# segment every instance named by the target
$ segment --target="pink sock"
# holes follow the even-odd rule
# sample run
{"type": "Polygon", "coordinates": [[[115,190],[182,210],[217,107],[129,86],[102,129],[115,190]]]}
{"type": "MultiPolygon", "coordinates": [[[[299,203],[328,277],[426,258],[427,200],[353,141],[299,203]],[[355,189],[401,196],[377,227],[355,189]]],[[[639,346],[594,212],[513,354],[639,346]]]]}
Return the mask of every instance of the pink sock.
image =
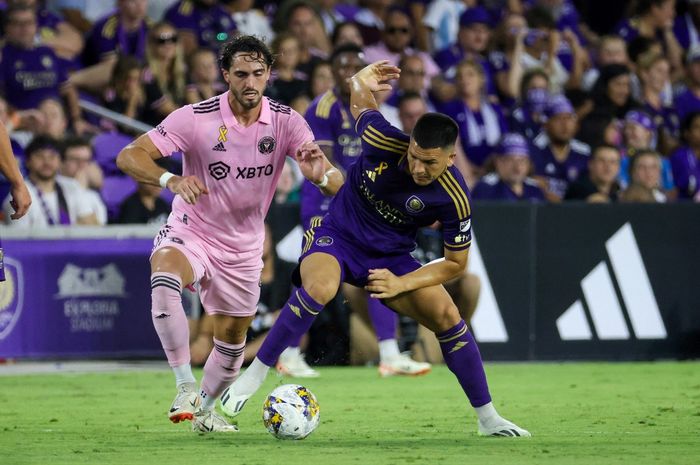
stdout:
{"type": "Polygon", "coordinates": [[[189,340],[189,329],[181,298],[181,281],[179,276],[170,273],[158,272],[152,274],[151,280],[152,298],[152,314],[154,325],[168,360],[170,366],[174,367],[190,363],[189,340]]]}
{"type": "Polygon", "coordinates": [[[204,367],[201,386],[203,395],[204,407],[210,402],[214,402],[223,391],[227,387],[237,378],[244,359],[244,355],[245,341],[239,344],[232,344],[224,342],[214,338],[214,347],[211,352],[204,367]]]}

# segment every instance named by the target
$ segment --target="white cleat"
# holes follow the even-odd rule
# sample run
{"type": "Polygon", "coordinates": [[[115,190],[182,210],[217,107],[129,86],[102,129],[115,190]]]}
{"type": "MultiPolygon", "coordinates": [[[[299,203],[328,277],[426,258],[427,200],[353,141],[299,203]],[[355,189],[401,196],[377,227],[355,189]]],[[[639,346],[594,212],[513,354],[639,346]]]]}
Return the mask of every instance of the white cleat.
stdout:
{"type": "Polygon", "coordinates": [[[478,421],[478,434],[481,436],[506,437],[531,437],[531,433],[526,430],[519,427],[513,423],[500,417],[488,422],[488,426],[484,425],[481,421],[478,421]]]}
{"type": "Polygon", "coordinates": [[[228,423],[223,417],[213,410],[208,411],[198,410],[195,414],[192,423],[193,431],[205,433],[218,432],[225,432],[230,433],[239,431],[237,426],[228,423]]]}
{"type": "Polygon", "coordinates": [[[412,359],[408,355],[400,354],[399,355],[388,360],[379,363],[379,373],[382,377],[397,376],[417,376],[426,374],[431,371],[431,364],[423,362],[418,362],[412,359]]]}
{"type": "Polygon", "coordinates": [[[296,378],[315,378],[320,376],[320,373],[309,366],[305,360],[303,355],[299,353],[295,353],[285,350],[280,355],[276,367],[277,370],[281,375],[296,378]]]}
{"type": "Polygon", "coordinates": [[[234,417],[238,415],[252,395],[241,395],[237,396],[233,391],[231,386],[230,386],[224,390],[220,398],[221,408],[224,414],[229,417],[234,417]]]}
{"type": "Polygon", "coordinates": [[[197,387],[195,383],[183,383],[178,388],[178,392],[174,400],[168,413],[169,419],[174,423],[178,423],[187,420],[192,420],[196,411],[201,404],[201,400],[197,392],[197,387]]]}

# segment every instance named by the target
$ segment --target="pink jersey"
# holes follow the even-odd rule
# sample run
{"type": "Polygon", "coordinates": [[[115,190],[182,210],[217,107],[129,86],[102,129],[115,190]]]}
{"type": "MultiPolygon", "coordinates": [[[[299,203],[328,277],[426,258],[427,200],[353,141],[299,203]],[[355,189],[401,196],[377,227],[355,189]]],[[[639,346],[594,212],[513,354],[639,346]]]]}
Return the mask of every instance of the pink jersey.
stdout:
{"type": "Polygon", "coordinates": [[[262,248],[264,237],[264,220],[274,195],[278,179],[282,171],[286,156],[293,156],[303,143],[313,140],[313,134],[303,117],[292,109],[266,97],[261,98],[262,109],[258,121],[247,127],[241,126],[232,113],[227,92],[199,103],[185,106],[173,112],[156,128],[147,133],[162,155],[169,156],[178,151],[183,153],[183,176],[196,175],[208,189],[209,194],[200,196],[194,205],[187,204],[179,195],[175,197],[169,222],[177,218],[199,233],[200,238],[215,247],[236,252],[244,252],[262,248]]]}

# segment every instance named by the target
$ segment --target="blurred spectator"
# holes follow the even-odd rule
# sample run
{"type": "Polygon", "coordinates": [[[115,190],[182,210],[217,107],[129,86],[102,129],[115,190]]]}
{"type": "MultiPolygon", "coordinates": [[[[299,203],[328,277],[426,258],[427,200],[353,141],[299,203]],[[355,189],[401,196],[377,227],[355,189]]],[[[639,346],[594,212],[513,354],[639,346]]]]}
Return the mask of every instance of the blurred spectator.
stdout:
{"type": "Polygon", "coordinates": [[[675,17],[673,30],[675,38],[678,40],[680,46],[685,50],[689,50],[700,45],[700,0],[687,0],[687,11],[683,15],[675,17]]]}
{"type": "Polygon", "coordinates": [[[336,26],[348,21],[352,21],[359,10],[359,8],[347,2],[339,2],[335,0],[315,0],[315,3],[320,13],[325,31],[330,35],[334,34],[336,26]]]}
{"type": "Polygon", "coordinates": [[[508,124],[511,131],[521,133],[530,140],[539,134],[546,119],[544,115],[544,111],[550,97],[548,89],[549,85],[549,77],[543,69],[539,68],[533,68],[524,74],[520,85],[521,89],[516,93],[521,96],[519,104],[509,113],[508,124]]]}
{"type": "Polygon", "coordinates": [[[476,185],[472,191],[473,198],[477,200],[504,201],[518,201],[522,200],[534,202],[543,202],[545,198],[543,191],[538,187],[536,181],[528,177],[531,167],[528,143],[523,136],[517,133],[506,133],[495,151],[495,168],[496,172],[485,175],[476,185]]]}
{"type": "Polygon", "coordinates": [[[401,128],[404,133],[411,134],[412,131],[419,118],[429,110],[424,99],[419,93],[408,91],[401,95],[398,100],[398,104],[399,118],[401,122],[401,128]]]}
{"type": "Polygon", "coordinates": [[[191,83],[186,88],[186,103],[192,104],[206,100],[227,90],[227,86],[219,79],[220,73],[215,53],[207,49],[198,49],[190,55],[189,66],[191,83]]]}
{"type": "Polygon", "coordinates": [[[413,29],[409,16],[405,11],[397,8],[393,8],[388,13],[386,17],[385,27],[382,32],[382,41],[374,45],[365,47],[365,59],[369,63],[381,60],[387,60],[394,65],[398,65],[403,56],[416,54],[422,58],[425,69],[425,79],[426,86],[430,85],[431,79],[440,73],[440,69],[433,60],[427,53],[415,50],[410,45],[412,39],[413,29]]]}
{"type": "MultiPolygon", "coordinates": [[[[684,121],[687,115],[693,112],[700,111],[700,44],[694,48],[688,51],[684,87],[676,96],[673,103],[673,108],[676,112],[679,121],[684,121]]],[[[698,6],[700,9],[700,2],[698,6]]]]}
{"type": "Polygon", "coordinates": [[[118,55],[132,56],[142,60],[146,59],[146,54],[148,27],[146,12],[147,0],[117,0],[117,10],[113,13],[108,15],[95,23],[87,37],[83,57],[83,63],[88,66],[104,61],[110,61],[114,63],[118,55]]]}
{"type": "Polygon", "coordinates": [[[326,61],[318,62],[311,72],[310,95],[311,99],[314,99],[319,96],[332,89],[334,85],[334,80],[332,68],[330,63],[326,61]]]}
{"type": "Polygon", "coordinates": [[[182,37],[182,45],[186,56],[199,47],[209,48],[217,53],[221,45],[222,45],[236,33],[236,26],[230,14],[215,0],[181,0],[166,11],[164,19],[175,27],[180,33],[182,37]]]}
{"type": "Polygon", "coordinates": [[[393,0],[365,0],[363,3],[364,7],[359,10],[354,19],[359,25],[363,40],[365,44],[370,45],[377,43],[381,39],[382,32],[385,28],[384,20],[393,3],[393,0]]]}
{"type": "Polygon", "coordinates": [[[52,49],[44,46],[36,46],[34,40],[37,30],[36,14],[33,8],[17,5],[8,8],[5,19],[6,31],[6,43],[0,52],[0,94],[4,95],[10,105],[19,110],[37,108],[42,99],[64,97],[68,105],[74,130],[80,134],[88,128],[83,118],[78,103],[78,95],[73,85],[69,83],[66,71],[60,63],[52,49]]]}
{"type": "Polygon", "coordinates": [[[125,199],[119,209],[119,213],[117,223],[124,224],[157,224],[161,225],[165,223],[170,212],[171,208],[169,204],[159,196],[163,189],[159,186],[155,186],[147,184],[139,183],[137,191],[125,199]]]}
{"type": "Polygon", "coordinates": [[[67,136],[68,127],[68,123],[63,105],[60,101],[54,98],[49,98],[44,100],[39,104],[38,109],[43,115],[43,118],[45,122],[42,128],[37,132],[41,134],[47,135],[58,141],[60,141],[67,136]]]}
{"type": "Polygon", "coordinates": [[[665,87],[670,85],[669,76],[669,62],[662,54],[647,54],[640,58],[637,72],[641,82],[643,110],[651,116],[657,131],[657,148],[663,154],[668,154],[678,145],[679,131],[679,122],[674,110],[663,103],[662,94],[665,87]]]}
{"type": "MultiPolygon", "coordinates": [[[[524,40],[528,30],[528,23],[521,14],[509,14],[502,20],[493,33],[490,47],[489,60],[494,76],[498,92],[505,102],[524,98],[521,92],[522,83],[524,76],[522,57],[524,53],[524,40]]],[[[547,75],[547,86],[549,86],[549,76],[547,75]]]]}
{"type": "Polygon", "coordinates": [[[99,1],[89,0],[47,0],[46,3],[50,9],[59,13],[74,27],[83,34],[89,32],[94,22],[108,14],[115,9],[117,0],[103,0],[99,1]]]}
{"type": "Polygon", "coordinates": [[[36,14],[38,26],[38,32],[37,39],[40,44],[47,46],[53,49],[57,56],[63,59],[72,60],[81,53],[84,43],[83,38],[80,32],[70,24],[64,21],[63,17],[45,7],[40,0],[8,0],[6,4],[10,7],[17,5],[30,7],[34,9],[36,14]]]}
{"type": "Polygon", "coordinates": [[[330,40],[323,28],[322,19],[311,3],[303,0],[294,0],[287,3],[278,10],[277,16],[283,30],[288,32],[298,38],[300,46],[300,57],[297,69],[306,80],[316,64],[326,58],[331,50],[330,40]]]}
{"type": "Polygon", "coordinates": [[[400,76],[397,82],[394,90],[387,100],[387,104],[397,108],[401,96],[407,93],[417,93],[425,99],[430,108],[430,111],[435,110],[433,104],[429,102],[429,94],[425,79],[425,67],[422,58],[418,55],[407,55],[402,57],[398,65],[401,70],[400,76]]]}
{"type": "Polygon", "coordinates": [[[91,210],[94,214],[98,224],[103,225],[107,223],[107,209],[98,192],[102,187],[104,176],[102,170],[99,166],[93,159],[93,152],[92,147],[87,140],[78,138],[70,138],[65,140],[62,146],[62,161],[60,170],[60,174],[68,178],[74,179],[84,189],[83,194],[90,206],[91,210]]]}
{"type": "Polygon", "coordinates": [[[222,7],[231,15],[237,32],[242,35],[255,35],[268,44],[274,39],[274,34],[271,28],[269,20],[262,11],[254,8],[255,0],[221,0],[222,7]]]}
{"type": "Polygon", "coordinates": [[[682,131],[682,137],[684,145],[675,151],[670,159],[673,171],[673,178],[678,190],[678,195],[679,199],[687,200],[690,199],[700,203],[700,112],[691,112],[683,122],[682,131]]]}
{"type": "Polygon", "coordinates": [[[458,64],[456,82],[458,93],[458,99],[439,106],[440,111],[452,117],[458,124],[460,131],[460,142],[471,164],[478,168],[482,168],[486,160],[500,141],[502,136],[507,130],[506,120],[499,105],[486,101],[484,94],[485,78],[482,66],[476,61],[467,59],[458,64]]]}
{"type": "Polygon", "coordinates": [[[337,25],[331,37],[331,44],[334,49],[342,45],[350,43],[354,44],[360,47],[364,47],[364,42],[357,23],[353,22],[345,22],[337,25]]]}
{"type": "Polygon", "coordinates": [[[594,105],[593,112],[612,114],[618,118],[623,119],[627,112],[636,106],[632,96],[630,72],[627,66],[619,64],[612,64],[600,67],[600,75],[593,88],[591,94],[594,105]]]}
{"type": "MultiPolygon", "coordinates": [[[[136,58],[129,56],[121,56],[115,65],[109,85],[103,96],[103,105],[128,117],[141,121],[145,120],[148,102],[158,102],[161,97],[148,99],[142,82],[143,66],[136,58]]],[[[120,132],[127,133],[132,132],[127,128],[120,128],[120,132]]],[[[158,86],[149,86],[152,91],[156,90],[158,86]]],[[[103,122],[105,126],[114,124],[110,122],[103,122]]],[[[112,127],[107,129],[116,129],[112,127]]]]}
{"type": "MultiPolygon", "coordinates": [[[[99,224],[91,208],[84,191],[75,180],[58,175],[61,160],[57,142],[47,136],[37,136],[26,149],[27,184],[34,206],[22,219],[11,222],[10,226],[29,228],[44,228],[48,226],[78,224],[94,225],[99,224]]],[[[7,222],[13,211],[8,196],[3,203],[3,209],[7,222]]]]}
{"type": "MultiPolygon", "coordinates": [[[[465,59],[470,59],[479,62],[484,71],[485,83],[485,88],[488,95],[496,96],[496,87],[494,81],[494,73],[490,64],[485,55],[491,36],[490,16],[484,8],[480,7],[468,8],[459,18],[459,31],[457,35],[457,41],[450,44],[445,48],[438,49],[435,55],[435,62],[443,72],[446,78],[451,79],[455,78],[457,65],[465,59]]],[[[443,94],[438,97],[444,100],[443,94]]]]}
{"type": "Polygon", "coordinates": [[[591,113],[585,119],[581,121],[580,128],[577,134],[577,138],[590,146],[594,146],[601,143],[618,147],[622,147],[622,124],[615,116],[604,113],[591,113]]]}
{"type": "Polygon", "coordinates": [[[146,66],[143,78],[146,88],[149,107],[155,110],[153,115],[148,115],[146,121],[155,125],[173,111],[184,103],[186,87],[186,66],[183,49],[179,41],[179,36],[177,30],[170,23],[163,22],[150,26],[146,66]],[[159,100],[154,101],[149,99],[158,96],[159,100]],[[156,87],[150,91],[148,87],[156,87]]]}
{"type": "MultiPolygon", "coordinates": [[[[425,37],[421,39],[426,45],[426,50],[433,51],[442,50],[456,43],[460,27],[460,17],[466,9],[472,7],[474,2],[471,0],[434,0],[429,2],[427,8],[421,22],[425,29],[425,37]]],[[[417,29],[419,37],[421,35],[420,30],[417,29]]]]}
{"type": "Polygon", "coordinates": [[[629,65],[630,61],[627,52],[627,46],[625,42],[620,36],[614,35],[608,35],[601,38],[597,48],[595,66],[586,70],[582,78],[582,88],[589,92],[593,87],[600,74],[599,68],[611,64],[629,65]]]}
{"type": "Polygon", "coordinates": [[[281,33],[272,41],[271,51],[276,58],[273,64],[272,76],[265,93],[270,97],[286,105],[290,105],[295,98],[303,94],[306,94],[308,89],[308,80],[296,69],[299,64],[300,56],[300,43],[298,39],[290,33],[281,33]]]}
{"type": "MultiPolygon", "coordinates": [[[[14,138],[12,133],[15,128],[15,124],[21,124],[16,113],[14,114],[10,114],[8,105],[5,99],[0,95],[0,121],[5,127],[5,129],[8,134],[13,154],[20,160],[20,170],[23,170],[23,165],[24,149],[20,143],[14,138]]],[[[43,123],[43,114],[42,116],[42,125],[43,123]]],[[[42,114],[37,111],[40,115],[42,114]]]]}
{"type": "Polygon", "coordinates": [[[555,95],[550,99],[545,110],[546,122],[544,126],[544,132],[537,136],[534,140],[531,156],[534,166],[535,177],[540,183],[549,201],[558,202],[563,198],[569,184],[575,181],[587,170],[591,147],[573,138],[577,131],[578,122],[573,108],[568,99],[562,95],[555,95]]]}
{"type": "Polygon", "coordinates": [[[642,202],[644,197],[650,198],[649,202],[666,203],[667,197],[661,190],[662,169],[661,156],[657,153],[651,150],[643,150],[638,152],[631,160],[629,167],[630,186],[620,196],[620,200],[632,202],[642,202]],[[640,195],[642,190],[646,191],[650,195],[646,196],[640,195]]]}
{"type": "Polygon", "coordinates": [[[616,147],[604,145],[600,145],[593,150],[588,163],[588,171],[584,173],[575,181],[569,184],[566,190],[564,200],[579,200],[591,203],[602,203],[616,201],[620,188],[619,184],[617,180],[620,170],[620,152],[616,147]]]}
{"type": "Polygon", "coordinates": [[[628,43],[640,36],[657,40],[663,45],[664,51],[671,65],[672,71],[678,71],[682,66],[682,49],[673,32],[673,26],[675,15],[675,6],[676,0],[637,0],[635,14],[632,18],[624,19],[616,28],[616,34],[620,36],[628,43]]]}

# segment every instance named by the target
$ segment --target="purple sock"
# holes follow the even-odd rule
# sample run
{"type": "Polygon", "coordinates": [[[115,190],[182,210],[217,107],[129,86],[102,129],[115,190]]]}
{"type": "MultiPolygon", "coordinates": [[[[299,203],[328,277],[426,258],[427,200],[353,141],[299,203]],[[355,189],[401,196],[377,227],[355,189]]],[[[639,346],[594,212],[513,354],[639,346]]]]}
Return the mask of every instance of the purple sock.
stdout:
{"type": "Polygon", "coordinates": [[[269,367],[274,366],[280,354],[295,341],[298,347],[298,341],[310,328],[317,314],[323,309],[324,305],[318,303],[311,298],[302,287],[295,291],[281,310],[278,318],[270,330],[258,352],[257,358],[269,367]]]}
{"type": "Polygon", "coordinates": [[[378,299],[372,298],[368,296],[367,301],[368,313],[376,334],[378,342],[379,341],[396,338],[398,315],[393,311],[387,307],[378,299]]]}
{"type": "Polygon", "coordinates": [[[463,320],[460,320],[458,324],[443,333],[436,333],[442,352],[445,361],[450,370],[454,373],[473,407],[480,407],[491,402],[491,398],[480,354],[476,343],[463,320]]]}

